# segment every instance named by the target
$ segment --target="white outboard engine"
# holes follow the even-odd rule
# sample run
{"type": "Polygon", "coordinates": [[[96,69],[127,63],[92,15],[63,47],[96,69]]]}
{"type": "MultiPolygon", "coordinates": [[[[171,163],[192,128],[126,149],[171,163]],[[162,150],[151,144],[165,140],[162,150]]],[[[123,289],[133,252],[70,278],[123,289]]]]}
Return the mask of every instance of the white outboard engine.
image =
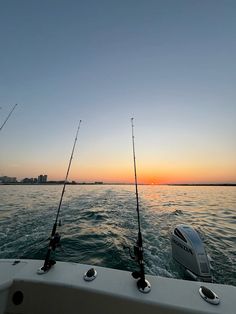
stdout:
{"type": "Polygon", "coordinates": [[[212,277],[210,272],[210,268],[209,261],[207,257],[203,243],[199,235],[196,230],[195,230],[190,226],[181,224],[177,225],[171,235],[172,254],[174,259],[182,265],[184,266],[188,274],[195,280],[210,282],[212,281],[212,277]]]}

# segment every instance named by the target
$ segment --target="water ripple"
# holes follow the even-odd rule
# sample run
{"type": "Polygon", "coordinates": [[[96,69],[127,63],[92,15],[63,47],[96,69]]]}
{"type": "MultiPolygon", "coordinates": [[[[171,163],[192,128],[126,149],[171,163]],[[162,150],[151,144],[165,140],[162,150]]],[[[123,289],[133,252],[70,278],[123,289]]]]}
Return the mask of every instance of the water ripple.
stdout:
{"type": "MultiPolygon", "coordinates": [[[[183,278],[183,270],[171,257],[170,233],[177,224],[183,223],[192,225],[199,233],[212,260],[214,280],[219,283],[236,285],[236,242],[235,229],[236,217],[235,212],[236,204],[235,187],[201,187],[139,186],[141,219],[144,241],[144,254],[147,273],[166,277],[183,278]]],[[[135,195],[133,186],[105,186],[67,186],[61,210],[60,218],[63,226],[57,228],[62,237],[61,246],[56,253],[57,260],[85,263],[132,271],[138,267],[129,257],[128,251],[122,249],[124,245],[132,247],[137,238],[137,219],[135,195]]],[[[0,258],[30,258],[43,259],[47,249],[48,239],[55,217],[62,186],[5,186],[1,185],[0,218],[0,258]]]]}

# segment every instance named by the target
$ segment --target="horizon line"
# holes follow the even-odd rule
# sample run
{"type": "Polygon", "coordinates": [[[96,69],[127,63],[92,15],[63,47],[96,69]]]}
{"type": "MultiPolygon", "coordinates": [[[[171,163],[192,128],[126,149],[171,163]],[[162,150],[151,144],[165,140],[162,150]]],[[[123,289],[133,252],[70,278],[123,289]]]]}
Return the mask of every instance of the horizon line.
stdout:
{"type": "MultiPolygon", "coordinates": [[[[138,183],[138,185],[159,186],[236,186],[236,183],[229,182],[225,182],[221,183],[217,182],[219,183],[138,183]]],[[[74,180],[70,180],[72,181],[67,181],[67,183],[65,184],[72,185],[134,185],[134,183],[130,182],[105,182],[101,181],[87,182],[77,182],[74,180]]],[[[64,180],[50,180],[46,182],[37,183],[39,182],[34,183],[28,182],[27,183],[21,182],[10,182],[0,183],[0,185],[48,185],[52,184],[59,185],[64,183],[64,180]]]]}

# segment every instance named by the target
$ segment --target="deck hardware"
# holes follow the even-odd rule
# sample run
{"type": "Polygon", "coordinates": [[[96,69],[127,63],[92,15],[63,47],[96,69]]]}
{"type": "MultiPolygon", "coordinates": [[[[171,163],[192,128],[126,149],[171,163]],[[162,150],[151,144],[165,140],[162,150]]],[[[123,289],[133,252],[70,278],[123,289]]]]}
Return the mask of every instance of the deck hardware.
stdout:
{"type": "Polygon", "coordinates": [[[203,299],[207,302],[211,304],[218,305],[220,303],[220,299],[219,298],[216,294],[215,292],[214,292],[210,289],[204,286],[201,286],[199,289],[199,293],[203,299]]]}
{"type": "Polygon", "coordinates": [[[93,268],[89,269],[84,275],[84,280],[86,281],[90,281],[94,280],[97,276],[97,271],[93,268]]]}
{"type": "Polygon", "coordinates": [[[145,285],[141,284],[140,280],[138,281],[137,282],[138,290],[143,293],[149,293],[151,289],[151,285],[149,281],[145,278],[145,284],[143,284],[145,285]]]}

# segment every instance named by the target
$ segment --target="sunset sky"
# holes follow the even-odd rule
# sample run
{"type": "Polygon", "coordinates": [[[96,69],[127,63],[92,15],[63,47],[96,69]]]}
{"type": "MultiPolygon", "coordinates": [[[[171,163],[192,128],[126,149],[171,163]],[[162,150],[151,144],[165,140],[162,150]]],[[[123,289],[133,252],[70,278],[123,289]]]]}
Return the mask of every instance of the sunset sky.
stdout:
{"type": "Polygon", "coordinates": [[[132,142],[130,118],[134,116],[138,179],[140,183],[236,183],[236,1],[224,0],[98,0],[53,0],[39,0],[0,1],[0,127],[15,103],[19,104],[0,133],[0,176],[16,176],[19,181],[25,177],[36,177],[41,174],[48,174],[48,180],[64,179],[78,123],[81,118],[82,123],[71,169],[70,179],[78,181],[133,182],[132,142]]]}

